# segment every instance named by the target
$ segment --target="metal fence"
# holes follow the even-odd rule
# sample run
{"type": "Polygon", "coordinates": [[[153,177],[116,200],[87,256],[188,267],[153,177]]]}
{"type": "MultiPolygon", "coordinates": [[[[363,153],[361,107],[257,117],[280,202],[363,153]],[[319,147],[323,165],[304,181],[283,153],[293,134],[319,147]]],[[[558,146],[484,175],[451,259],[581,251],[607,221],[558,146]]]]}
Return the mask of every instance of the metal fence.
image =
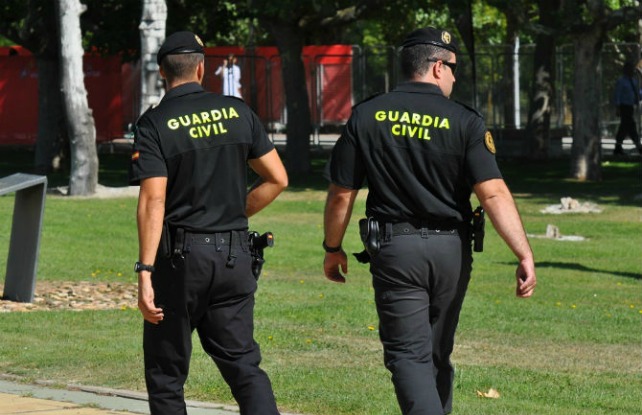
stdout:
{"type": "MultiPolygon", "coordinates": [[[[313,144],[322,144],[326,138],[335,139],[349,116],[353,105],[374,94],[389,91],[401,80],[398,51],[395,47],[387,45],[368,47],[340,45],[325,46],[309,46],[304,49],[305,72],[313,130],[310,139],[313,144]]],[[[498,130],[508,127],[523,128],[528,120],[529,92],[533,75],[533,45],[522,45],[513,49],[500,46],[478,46],[476,56],[477,83],[473,85],[472,64],[466,53],[458,55],[458,72],[452,98],[477,108],[484,116],[488,127],[498,130]]],[[[242,71],[242,97],[257,113],[275,141],[284,140],[288,119],[280,58],[275,47],[268,47],[262,52],[236,47],[238,63],[242,71]]],[[[600,122],[602,136],[612,137],[619,123],[613,106],[613,87],[621,72],[622,64],[631,56],[639,56],[640,45],[631,43],[604,45],[599,68],[595,68],[600,96],[600,122]]],[[[555,52],[555,88],[553,96],[551,123],[552,128],[570,130],[572,125],[573,73],[574,61],[572,45],[558,46],[555,52]]],[[[118,100],[122,114],[123,135],[139,114],[140,68],[138,64],[122,64],[121,71],[105,69],[105,76],[118,74],[122,91],[118,100]]],[[[206,55],[206,72],[204,83],[206,90],[221,92],[220,79],[214,75],[215,70],[227,56],[227,52],[217,51],[206,55]]],[[[1,63],[10,62],[11,56],[0,56],[0,75],[8,76],[1,63]]],[[[35,78],[17,80],[30,83],[33,95],[37,94],[35,78]]],[[[0,99],[13,102],[11,98],[2,96],[11,93],[0,87],[0,99]]],[[[34,131],[21,133],[33,141],[36,135],[34,131]]],[[[36,113],[36,98],[30,98],[33,107],[31,113],[36,113]]],[[[109,110],[113,112],[119,110],[110,104],[109,110]]],[[[95,109],[96,115],[104,106],[95,109]]],[[[109,133],[112,138],[118,131],[109,133]]]]}

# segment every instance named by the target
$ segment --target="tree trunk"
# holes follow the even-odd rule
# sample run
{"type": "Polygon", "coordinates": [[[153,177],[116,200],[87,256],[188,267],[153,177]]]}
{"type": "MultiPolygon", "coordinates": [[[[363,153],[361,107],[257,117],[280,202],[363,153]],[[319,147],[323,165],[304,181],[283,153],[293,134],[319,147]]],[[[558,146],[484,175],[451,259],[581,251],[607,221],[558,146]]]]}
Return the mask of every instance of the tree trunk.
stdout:
{"type": "MultiPolygon", "coordinates": [[[[549,154],[551,106],[554,101],[555,72],[554,68],[555,36],[551,32],[538,34],[536,38],[536,45],[534,53],[532,83],[529,99],[529,112],[527,128],[527,136],[529,144],[529,154],[531,159],[546,159],[549,154]]],[[[539,9],[540,23],[546,27],[554,27],[554,12],[559,9],[559,0],[539,0],[539,9]]]]}
{"type": "Polygon", "coordinates": [[[36,56],[38,72],[38,128],[35,155],[35,170],[37,174],[47,174],[60,168],[61,161],[65,156],[68,145],[64,125],[64,117],[62,95],[59,87],[60,83],[60,67],[59,60],[43,56],[36,56]]]}
{"type": "Polygon", "coordinates": [[[69,132],[71,148],[71,167],[69,189],[69,195],[89,195],[95,193],[98,175],[98,161],[96,145],[96,132],[92,112],[88,105],[87,92],[84,83],[82,37],[80,26],[80,16],[86,8],[77,0],[59,0],[59,8],[61,43],[61,85],[67,124],[67,128],[69,132]]]}
{"type": "Polygon", "coordinates": [[[265,21],[276,42],[280,54],[282,71],[282,76],[286,97],[287,125],[287,137],[285,161],[290,174],[303,173],[309,173],[311,168],[310,157],[310,135],[312,130],[308,91],[307,92],[305,68],[302,58],[303,42],[304,36],[294,28],[282,24],[265,21]]]}
{"type": "Polygon", "coordinates": [[[514,69],[515,60],[519,61],[519,55],[514,54],[518,39],[517,28],[517,22],[515,16],[511,13],[506,13],[507,22],[506,35],[506,48],[503,69],[502,96],[505,128],[510,129],[516,129],[519,123],[515,111],[516,106],[515,93],[514,89],[515,87],[514,77],[515,73],[514,69]]]}
{"type": "Polygon", "coordinates": [[[60,168],[62,159],[68,160],[69,147],[64,124],[64,113],[62,107],[62,98],[60,88],[60,40],[57,6],[57,2],[37,0],[27,0],[27,14],[22,28],[17,32],[18,42],[29,49],[33,53],[37,63],[38,77],[38,122],[37,137],[35,145],[34,173],[45,175],[60,168]]]}
{"type": "Polygon", "coordinates": [[[156,59],[158,50],[165,38],[167,13],[167,6],[165,0],[143,0],[143,8],[141,22],[139,26],[141,45],[141,97],[139,114],[156,105],[157,105],[163,95],[163,87],[159,74],[156,59]]]}
{"type": "Polygon", "coordinates": [[[604,36],[604,29],[596,24],[591,31],[576,35],[574,41],[574,55],[575,75],[573,97],[573,139],[571,151],[571,177],[583,181],[589,180],[594,181],[601,181],[601,137],[599,125],[600,91],[599,81],[600,77],[599,56],[602,47],[604,36]]]}

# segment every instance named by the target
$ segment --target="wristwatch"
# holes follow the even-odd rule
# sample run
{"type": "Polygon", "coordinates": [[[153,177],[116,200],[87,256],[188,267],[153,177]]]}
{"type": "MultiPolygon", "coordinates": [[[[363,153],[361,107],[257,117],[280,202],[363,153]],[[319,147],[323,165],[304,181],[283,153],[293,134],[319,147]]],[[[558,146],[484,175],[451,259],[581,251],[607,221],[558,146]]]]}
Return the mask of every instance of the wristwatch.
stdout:
{"type": "Polygon", "coordinates": [[[324,240],[322,244],[323,248],[324,249],[326,253],[335,253],[341,251],[342,248],[341,245],[340,245],[336,247],[329,247],[324,240]]]}
{"type": "Polygon", "coordinates": [[[138,273],[142,271],[146,271],[153,272],[155,271],[155,267],[152,265],[143,264],[142,262],[138,261],[137,261],[134,266],[134,272],[138,273]]]}

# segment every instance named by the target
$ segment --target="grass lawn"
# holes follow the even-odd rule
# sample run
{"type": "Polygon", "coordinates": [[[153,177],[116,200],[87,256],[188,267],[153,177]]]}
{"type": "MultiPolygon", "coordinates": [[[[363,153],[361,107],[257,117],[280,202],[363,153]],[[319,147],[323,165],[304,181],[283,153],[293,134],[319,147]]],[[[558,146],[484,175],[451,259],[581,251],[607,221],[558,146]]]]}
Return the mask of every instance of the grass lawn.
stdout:
{"type": "MultiPolygon", "coordinates": [[[[484,253],[475,254],[473,277],[463,309],[453,359],[457,368],[453,415],[546,415],[641,414],[642,402],[642,202],[634,197],[642,193],[642,172],[640,162],[612,162],[604,165],[604,180],[599,183],[578,183],[564,178],[568,169],[567,160],[546,163],[501,162],[504,175],[515,195],[529,235],[544,235],[548,223],[558,226],[562,234],[586,237],[583,242],[565,242],[535,237],[530,239],[536,256],[539,285],[533,298],[525,300],[514,298],[515,259],[492,228],[488,227],[484,253]],[[539,212],[565,195],[599,204],[602,213],[552,215],[539,212]],[[477,396],[492,388],[500,393],[498,400],[477,396]]],[[[368,268],[351,260],[346,285],[333,284],[323,277],[321,239],[325,184],[319,174],[323,161],[317,160],[313,178],[292,178],[290,187],[276,202],[251,220],[251,228],[275,233],[275,248],[266,251],[267,261],[257,294],[256,337],[263,351],[263,368],[270,374],[280,408],[289,412],[330,415],[347,414],[387,415],[399,413],[388,373],[384,367],[368,268]]],[[[0,314],[0,373],[20,375],[28,379],[48,379],[60,384],[77,383],[142,390],[142,319],[136,309],[105,311],[46,311],[0,314]]],[[[137,256],[134,198],[103,200],[47,197],[37,280],[89,281],[136,281],[131,267],[137,256]]],[[[230,392],[195,337],[194,352],[186,393],[190,399],[233,403],[230,392]]],[[[0,197],[0,270],[5,270],[14,196],[0,197]]],[[[101,183],[115,187],[127,184],[121,155],[104,158],[101,183]]],[[[347,252],[361,251],[355,221],[364,214],[365,194],[361,192],[344,246],[347,252]]],[[[64,180],[55,176],[49,184],[64,185],[64,180]]],[[[11,173],[0,161],[0,173],[11,173]]]]}

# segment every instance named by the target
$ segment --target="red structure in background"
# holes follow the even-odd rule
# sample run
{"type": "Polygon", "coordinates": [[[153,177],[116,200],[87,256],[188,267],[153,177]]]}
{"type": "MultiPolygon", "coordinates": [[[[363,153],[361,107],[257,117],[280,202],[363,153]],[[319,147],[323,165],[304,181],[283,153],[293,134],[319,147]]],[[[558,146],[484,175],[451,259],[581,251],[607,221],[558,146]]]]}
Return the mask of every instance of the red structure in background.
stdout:
{"type": "MultiPolygon", "coordinates": [[[[25,49],[18,46],[8,48],[0,48],[0,144],[34,144],[37,133],[38,103],[38,77],[36,59],[25,49]]],[[[84,59],[85,83],[88,93],[88,103],[93,112],[98,142],[110,140],[123,134],[121,65],[119,57],[103,57],[87,54],[84,59]]]]}
{"type": "MultiPolygon", "coordinates": [[[[88,101],[94,117],[98,143],[123,137],[138,115],[140,92],[140,64],[122,63],[119,57],[87,54],[84,59],[85,83],[88,93],[88,101]]],[[[206,48],[206,74],[203,84],[206,90],[221,93],[221,78],[213,74],[230,53],[236,54],[241,70],[242,97],[255,111],[269,129],[278,129],[287,123],[280,59],[276,47],[258,47],[251,50],[237,47],[206,48]]],[[[34,145],[37,133],[38,103],[38,85],[36,59],[29,51],[21,47],[0,47],[0,144],[34,145]]],[[[308,46],[304,48],[303,55],[313,124],[319,126],[344,123],[349,117],[352,104],[352,47],[344,45],[308,46]]]]}

